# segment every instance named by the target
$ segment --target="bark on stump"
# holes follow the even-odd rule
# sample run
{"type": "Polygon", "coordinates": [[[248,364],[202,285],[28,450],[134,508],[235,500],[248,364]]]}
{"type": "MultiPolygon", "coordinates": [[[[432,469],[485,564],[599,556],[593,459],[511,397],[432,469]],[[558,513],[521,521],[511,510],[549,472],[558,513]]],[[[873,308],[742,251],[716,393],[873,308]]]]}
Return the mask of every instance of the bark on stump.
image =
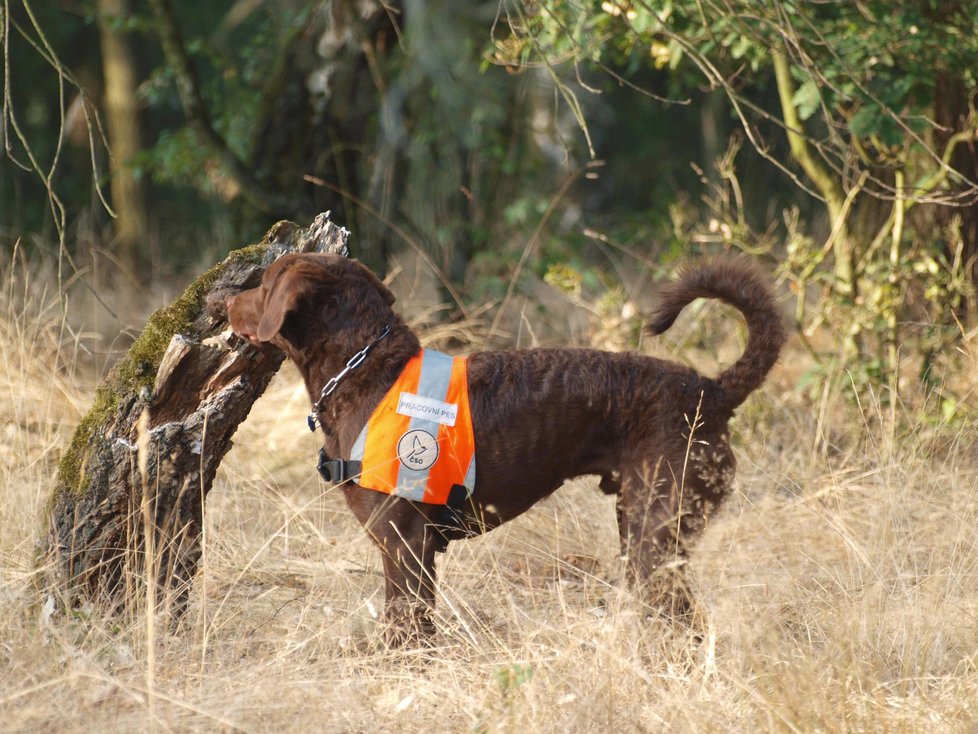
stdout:
{"type": "Polygon", "coordinates": [[[329,221],[329,213],[319,215],[307,230],[285,221],[275,225],[260,243],[231,253],[227,258],[195,281],[180,298],[152,315],[138,340],[97,390],[92,407],[80,423],[61,460],[47,518],[46,549],[53,556],[54,586],[66,590],[69,604],[85,599],[117,605],[132,600],[148,575],[156,576],[159,603],[173,602],[182,610],[201,555],[200,541],[205,501],[220,463],[232,445],[232,436],[285,358],[275,350],[255,348],[235,339],[233,347],[219,335],[226,327],[226,309],[221,309],[225,294],[257,285],[265,268],[284,253],[318,251],[346,255],[348,232],[329,221]]]}

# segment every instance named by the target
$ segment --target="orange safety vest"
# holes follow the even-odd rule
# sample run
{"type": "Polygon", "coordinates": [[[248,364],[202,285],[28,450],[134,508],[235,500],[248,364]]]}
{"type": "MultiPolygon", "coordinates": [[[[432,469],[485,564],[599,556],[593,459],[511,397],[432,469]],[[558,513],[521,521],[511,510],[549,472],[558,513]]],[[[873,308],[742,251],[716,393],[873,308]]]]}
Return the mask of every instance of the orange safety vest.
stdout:
{"type": "Polygon", "coordinates": [[[454,485],[462,485],[470,497],[475,485],[475,445],[468,394],[467,360],[431,350],[423,350],[408,362],[398,379],[371,415],[352,448],[351,459],[363,463],[357,483],[361,486],[416,501],[445,505],[454,485]]]}

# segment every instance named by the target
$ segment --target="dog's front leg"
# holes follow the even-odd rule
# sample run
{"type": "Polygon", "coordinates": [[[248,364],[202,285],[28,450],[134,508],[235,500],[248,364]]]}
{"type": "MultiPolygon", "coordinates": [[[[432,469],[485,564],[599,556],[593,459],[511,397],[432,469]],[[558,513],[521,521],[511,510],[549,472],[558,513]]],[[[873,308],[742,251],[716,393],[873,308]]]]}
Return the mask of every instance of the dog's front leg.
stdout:
{"type": "Polygon", "coordinates": [[[385,613],[388,624],[386,635],[388,642],[393,646],[422,644],[430,640],[436,630],[431,617],[435,600],[435,544],[431,538],[431,528],[422,528],[420,537],[408,528],[401,528],[392,522],[392,530],[397,531],[375,539],[382,551],[385,577],[386,608],[385,613]]]}
{"type": "Polygon", "coordinates": [[[415,503],[370,490],[345,487],[347,500],[352,510],[381,552],[384,569],[386,605],[385,614],[388,625],[386,636],[389,643],[394,646],[424,643],[432,637],[435,629],[431,616],[435,599],[435,554],[437,545],[435,533],[429,513],[432,506],[415,503]]]}

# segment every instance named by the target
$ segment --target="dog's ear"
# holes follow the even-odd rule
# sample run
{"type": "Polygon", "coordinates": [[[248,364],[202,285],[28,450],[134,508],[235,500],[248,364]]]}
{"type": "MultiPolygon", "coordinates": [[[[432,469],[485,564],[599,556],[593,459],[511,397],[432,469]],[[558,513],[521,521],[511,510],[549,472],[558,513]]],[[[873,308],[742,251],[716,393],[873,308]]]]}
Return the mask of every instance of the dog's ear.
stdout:
{"type": "Polygon", "coordinates": [[[286,317],[290,311],[294,310],[302,294],[303,290],[295,269],[286,267],[276,273],[273,282],[269,285],[264,301],[262,315],[255,336],[262,342],[270,341],[281,329],[286,317]]]}

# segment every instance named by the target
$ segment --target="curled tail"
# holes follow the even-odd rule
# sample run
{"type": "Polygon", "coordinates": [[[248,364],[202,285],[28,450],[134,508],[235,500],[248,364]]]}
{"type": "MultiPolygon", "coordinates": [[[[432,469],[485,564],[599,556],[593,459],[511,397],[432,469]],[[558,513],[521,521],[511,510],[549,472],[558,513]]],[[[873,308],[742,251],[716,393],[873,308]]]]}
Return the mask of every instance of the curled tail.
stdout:
{"type": "Polygon", "coordinates": [[[750,334],[745,350],[739,359],[716,378],[728,408],[732,410],[741,404],[751,392],[759,387],[777,360],[786,337],[783,321],[767,278],[757,268],[740,258],[724,257],[702,264],[685,267],[681,272],[677,281],[665,286],[660,295],[658,305],[647,327],[652,334],[661,334],[671,326],[685,306],[697,298],[715,298],[734,306],[744,314],[750,334]]]}

